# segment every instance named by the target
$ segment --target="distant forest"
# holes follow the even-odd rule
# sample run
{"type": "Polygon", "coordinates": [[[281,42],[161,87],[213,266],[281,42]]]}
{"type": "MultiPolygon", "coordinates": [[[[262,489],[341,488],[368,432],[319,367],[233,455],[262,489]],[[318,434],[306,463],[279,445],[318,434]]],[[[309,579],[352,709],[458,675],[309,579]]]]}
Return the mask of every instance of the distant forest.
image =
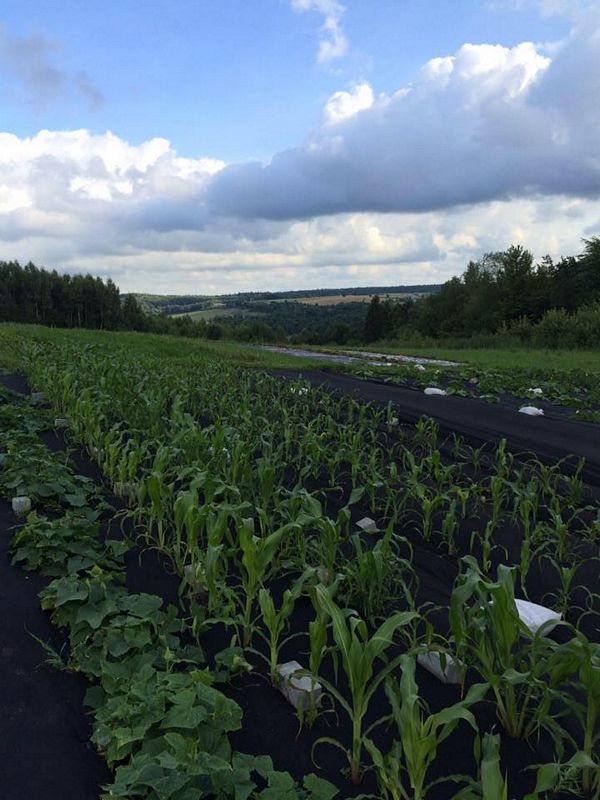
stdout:
{"type": "Polygon", "coordinates": [[[115,329],[128,326],[125,317],[127,310],[121,302],[119,290],[111,280],[106,281],[89,275],[61,275],[56,272],[38,268],[30,262],[23,267],[17,262],[0,262],[0,321],[12,321],[62,327],[77,327],[115,329]]]}
{"type": "MultiPolygon", "coordinates": [[[[115,283],[86,275],[64,275],[28,264],[22,267],[16,262],[0,262],[0,320],[64,327],[80,327],[113,330],[125,329],[213,339],[224,338],[243,341],[319,344],[371,343],[384,340],[411,343],[441,340],[480,345],[512,341],[552,347],[600,347],[600,236],[583,240],[583,252],[575,257],[564,257],[555,263],[548,255],[536,264],[531,253],[521,246],[511,246],[505,251],[486,254],[480,260],[470,262],[463,274],[437,286],[358,287],[331,290],[332,295],[377,293],[368,304],[354,302],[319,305],[298,302],[296,297],[307,297],[307,292],[247,293],[219,298],[235,298],[239,312],[207,321],[184,316],[171,317],[163,310],[149,313],[147,303],[153,296],[141,296],[142,303],[133,295],[121,295],[115,283]],[[430,292],[419,297],[393,297],[385,294],[387,289],[399,292],[430,292]]],[[[168,298],[186,307],[185,298],[168,298]]],[[[313,296],[321,296],[329,290],[314,290],[313,296]]]]}
{"type": "Polygon", "coordinates": [[[362,338],[366,342],[386,339],[470,339],[490,336],[510,338],[546,346],[600,346],[600,236],[583,240],[584,250],[578,257],[564,257],[555,263],[548,255],[535,265],[531,252],[520,246],[511,246],[506,251],[487,254],[477,261],[470,262],[464,273],[447,281],[438,292],[416,302],[374,298],[368,310],[362,338]]]}

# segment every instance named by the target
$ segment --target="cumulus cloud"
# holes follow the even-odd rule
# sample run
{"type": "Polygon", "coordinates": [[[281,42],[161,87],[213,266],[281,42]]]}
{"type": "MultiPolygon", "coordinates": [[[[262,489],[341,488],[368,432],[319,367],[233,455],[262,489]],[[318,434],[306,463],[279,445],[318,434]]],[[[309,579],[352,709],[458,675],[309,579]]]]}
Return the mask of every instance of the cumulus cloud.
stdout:
{"type": "Polygon", "coordinates": [[[340,58],[346,54],[348,47],[348,42],[341,26],[341,20],[346,8],[337,0],[292,0],[292,9],[298,12],[314,11],[319,13],[325,18],[319,32],[319,38],[318,63],[324,63],[340,58]]]}
{"type": "Polygon", "coordinates": [[[577,197],[533,198],[421,213],[347,213],[286,221],[212,216],[205,203],[207,189],[225,167],[224,163],[210,159],[190,159],[179,156],[165,139],[153,139],[135,146],[112,134],[94,135],[86,131],[55,132],[43,131],[30,139],[0,133],[0,259],[16,258],[71,271],[85,270],[115,279],[124,291],[191,292],[222,292],[257,288],[269,289],[442,281],[462,270],[469,259],[518,241],[533,248],[538,255],[578,252],[580,234],[600,224],[600,206],[577,197]]]}
{"type": "Polygon", "coordinates": [[[104,97],[102,92],[85,72],[81,71],[73,73],[60,69],[54,62],[53,56],[56,46],[49,39],[37,34],[21,37],[10,36],[4,28],[0,25],[0,69],[16,81],[25,92],[30,102],[42,107],[57,100],[66,93],[74,91],[82,96],[92,108],[99,108],[104,102],[104,97]]]}
{"type": "Polygon", "coordinates": [[[330,97],[325,106],[323,113],[323,121],[324,125],[330,125],[335,124],[349,118],[360,111],[371,107],[374,102],[374,96],[373,91],[369,84],[363,82],[355,85],[348,91],[340,91],[336,92],[330,97]]]}
{"type": "Polygon", "coordinates": [[[596,197],[600,194],[600,140],[597,135],[600,111],[600,26],[581,25],[551,59],[530,42],[513,47],[465,44],[453,55],[428,61],[409,87],[374,101],[365,89],[334,95],[327,107],[324,127],[310,136],[303,146],[278,153],[268,164],[252,163],[233,165],[219,173],[209,188],[208,201],[214,214],[282,219],[355,211],[407,212],[429,210],[519,196],[569,194],[596,197]],[[360,113],[354,113],[362,95],[366,100],[360,113]]]}

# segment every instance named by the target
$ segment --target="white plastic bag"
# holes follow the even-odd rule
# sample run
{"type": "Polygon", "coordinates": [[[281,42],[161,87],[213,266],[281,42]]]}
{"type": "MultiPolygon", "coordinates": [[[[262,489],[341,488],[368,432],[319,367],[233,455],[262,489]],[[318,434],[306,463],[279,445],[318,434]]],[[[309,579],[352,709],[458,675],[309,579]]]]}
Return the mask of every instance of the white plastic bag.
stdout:
{"type": "Polygon", "coordinates": [[[419,653],[417,656],[417,663],[431,673],[443,683],[450,684],[460,684],[461,682],[459,671],[454,661],[450,656],[446,655],[445,664],[445,668],[442,668],[440,652],[432,650],[425,653],[419,653]]]}
{"type": "Polygon", "coordinates": [[[377,533],[379,530],[375,521],[368,517],[364,517],[356,523],[358,527],[362,529],[365,533],[377,533]]]}
{"type": "Polygon", "coordinates": [[[24,496],[17,496],[12,498],[11,505],[14,513],[19,516],[28,514],[31,510],[32,505],[30,497],[24,496]]]}
{"type": "Polygon", "coordinates": [[[519,599],[514,599],[521,621],[526,625],[532,636],[544,625],[544,634],[550,633],[561,619],[561,614],[543,606],[527,601],[519,599]]]}
{"type": "Polygon", "coordinates": [[[533,406],[524,406],[519,409],[519,413],[522,413],[531,416],[543,416],[545,412],[541,409],[533,406]]]}
{"type": "Polygon", "coordinates": [[[296,661],[292,661],[278,665],[277,669],[280,677],[280,691],[294,708],[306,710],[319,704],[322,694],[322,686],[311,676],[305,673],[301,665],[296,661]]]}

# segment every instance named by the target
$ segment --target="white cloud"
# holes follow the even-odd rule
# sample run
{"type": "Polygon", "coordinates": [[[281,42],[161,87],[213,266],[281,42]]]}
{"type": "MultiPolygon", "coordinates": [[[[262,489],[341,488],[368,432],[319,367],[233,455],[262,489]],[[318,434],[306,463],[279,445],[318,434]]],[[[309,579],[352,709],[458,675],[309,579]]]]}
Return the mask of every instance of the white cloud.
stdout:
{"type": "Polygon", "coordinates": [[[579,235],[600,225],[600,204],[573,197],[533,198],[421,213],[347,213],[301,220],[277,221],[210,216],[203,201],[207,186],[223,165],[209,160],[181,159],[164,139],[132,145],[111,134],[95,136],[86,131],[43,132],[27,140],[7,134],[0,135],[0,259],[17,259],[73,271],[86,271],[112,277],[125,290],[172,292],[216,292],[243,290],[441,281],[461,271],[470,259],[520,240],[521,231],[526,231],[525,242],[539,257],[549,250],[555,256],[579,251],[579,235]]]}
{"type": "Polygon", "coordinates": [[[266,166],[255,162],[233,165],[221,171],[209,187],[208,201],[213,214],[284,219],[354,211],[422,211],[516,196],[563,193],[593,195],[600,191],[600,171],[594,165],[600,151],[595,122],[600,110],[600,86],[595,77],[600,55],[591,31],[581,28],[551,60],[529,42],[510,48],[494,45],[465,44],[452,56],[427,62],[410,86],[372,101],[360,113],[344,114],[355,109],[360,93],[343,93],[329,103],[324,116],[327,124],[337,115],[336,125],[326,124],[309,138],[305,145],[276,154],[266,166]]]}
{"type": "Polygon", "coordinates": [[[372,89],[369,84],[363,82],[355,85],[348,91],[339,91],[334,93],[328,100],[325,106],[323,114],[323,121],[325,125],[335,124],[352,116],[360,111],[370,108],[374,102],[374,97],[372,89]]]}
{"type": "Polygon", "coordinates": [[[318,59],[319,63],[325,63],[342,57],[346,54],[348,47],[348,42],[341,26],[341,20],[346,8],[337,0],[292,0],[292,9],[298,12],[314,11],[319,13],[325,18],[319,32],[319,42],[318,59]]]}

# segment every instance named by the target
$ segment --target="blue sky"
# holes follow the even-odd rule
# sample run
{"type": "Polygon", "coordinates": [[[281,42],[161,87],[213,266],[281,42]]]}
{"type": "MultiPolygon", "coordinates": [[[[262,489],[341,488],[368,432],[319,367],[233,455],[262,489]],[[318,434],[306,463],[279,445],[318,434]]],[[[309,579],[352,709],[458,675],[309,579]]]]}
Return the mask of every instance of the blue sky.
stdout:
{"type": "Polygon", "coordinates": [[[489,42],[511,46],[525,40],[553,42],[568,33],[568,19],[542,16],[533,5],[494,7],[483,0],[362,0],[345,3],[342,25],[350,45],[348,55],[325,66],[315,62],[316,39],[321,20],[319,12],[297,13],[286,0],[188,0],[149,2],[78,0],[23,0],[6,6],[1,18],[8,36],[25,38],[37,34],[49,43],[49,61],[71,75],[83,70],[103,95],[103,103],[94,108],[77,92],[67,92],[47,102],[24,102],[21,91],[13,102],[3,103],[2,126],[21,136],[32,136],[42,127],[53,129],[82,127],[97,131],[108,129],[134,143],[156,136],[167,137],[181,154],[239,160],[253,157],[266,158],[276,151],[297,144],[303,133],[318,125],[321,109],[329,95],[351,82],[367,80],[388,92],[407,82],[427,59],[452,53],[465,42],[489,42]]]}
{"type": "MultiPolygon", "coordinates": [[[[520,237],[541,255],[574,247],[599,220],[595,166],[588,182],[560,137],[576,137],[555,121],[578,94],[595,103],[598,84],[577,85],[589,64],[571,53],[593,54],[599,3],[568,0],[213,0],[167,2],[21,0],[0,10],[0,131],[13,137],[4,141],[5,161],[15,173],[0,194],[0,258],[35,259],[52,266],[110,274],[128,290],[203,291],[364,283],[439,280],[461,271],[467,258],[505,246],[520,237]],[[529,132],[539,113],[557,127],[532,157],[529,132]],[[490,122],[503,103],[511,124],[490,122]],[[443,115],[451,117],[448,154],[443,133],[443,115]],[[452,80],[437,73],[437,63],[452,71],[452,80]],[[497,238],[489,235],[489,219],[497,221],[497,238]],[[552,175],[557,170],[565,177],[564,190],[552,175]],[[484,137],[488,158],[476,144],[484,137]],[[340,141],[349,160],[339,159],[340,141]],[[63,202],[50,202],[64,190],[63,202]],[[513,179],[526,172],[527,182],[513,179]]],[[[596,165],[593,141],[577,141],[589,165],[596,165]]]]}

